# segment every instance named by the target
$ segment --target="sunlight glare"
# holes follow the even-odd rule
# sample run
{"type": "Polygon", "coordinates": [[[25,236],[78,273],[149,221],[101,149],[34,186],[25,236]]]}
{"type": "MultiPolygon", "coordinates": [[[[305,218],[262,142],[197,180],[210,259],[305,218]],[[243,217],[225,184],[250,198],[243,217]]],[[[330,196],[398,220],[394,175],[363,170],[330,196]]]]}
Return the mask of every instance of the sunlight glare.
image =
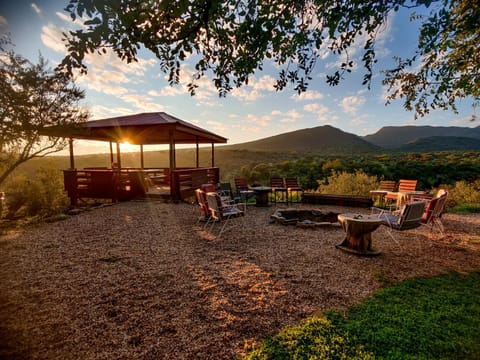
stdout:
{"type": "Polygon", "coordinates": [[[121,150],[123,152],[135,152],[139,151],[139,149],[138,145],[130,144],[129,141],[125,141],[120,144],[121,150]]]}

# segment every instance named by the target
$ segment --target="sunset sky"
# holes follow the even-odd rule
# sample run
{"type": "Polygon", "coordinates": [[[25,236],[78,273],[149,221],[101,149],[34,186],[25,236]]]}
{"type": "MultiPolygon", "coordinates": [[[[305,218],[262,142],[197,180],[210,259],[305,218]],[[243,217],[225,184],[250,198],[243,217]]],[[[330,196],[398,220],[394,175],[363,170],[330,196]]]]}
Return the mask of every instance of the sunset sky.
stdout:
{"type": "MultiPolygon", "coordinates": [[[[318,63],[309,91],[299,96],[291,87],[279,92],[273,88],[276,72],[275,67],[267,63],[262,72],[258,72],[249,80],[249,85],[232,91],[226,98],[220,98],[210,79],[206,78],[202,80],[196,96],[191,97],[186,88],[192,68],[191,64],[185,62],[182,83],[176,87],[170,87],[153,54],[145,51],[140,53],[139,63],[130,64],[124,63],[111,53],[103,56],[89,56],[87,60],[89,74],[78,78],[77,84],[87,92],[83,105],[91,111],[93,119],[145,112],[163,111],[228,138],[230,144],[245,142],[295,130],[329,124],[344,131],[362,136],[374,133],[384,126],[421,125],[444,126],[475,126],[479,124],[468,121],[473,111],[468,101],[459,104],[460,111],[458,115],[448,111],[437,111],[415,122],[412,114],[404,110],[400,101],[385,107],[385,90],[381,84],[381,70],[392,66],[392,55],[410,56],[417,39],[417,23],[410,23],[408,12],[400,12],[392,16],[377,40],[377,50],[378,62],[371,91],[361,86],[364,70],[360,66],[337,87],[329,87],[325,82],[325,74],[333,73],[334,66],[342,60],[326,52],[318,63]]],[[[10,33],[15,51],[36,63],[40,52],[53,68],[66,54],[61,33],[78,25],[72,24],[69,15],[62,9],[68,4],[67,0],[22,1],[18,0],[0,2],[0,28],[2,33],[10,33]]],[[[98,142],[82,143],[76,144],[76,153],[108,152],[108,145],[98,142]]],[[[349,52],[354,59],[360,57],[360,48],[349,52]]]]}

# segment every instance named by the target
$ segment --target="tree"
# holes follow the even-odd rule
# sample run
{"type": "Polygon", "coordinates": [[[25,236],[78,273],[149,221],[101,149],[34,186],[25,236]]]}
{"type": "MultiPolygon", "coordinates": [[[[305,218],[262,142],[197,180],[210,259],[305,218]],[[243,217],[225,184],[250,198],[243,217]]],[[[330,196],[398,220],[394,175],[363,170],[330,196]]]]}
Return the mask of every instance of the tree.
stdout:
{"type": "Polygon", "coordinates": [[[386,72],[384,83],[388,85],[390,90],[388,101],[398,98],[404,98],[406,110],[415,110],[415,114],[422,116],[429,113],[430,109],[446,109],[450,108],[456,111],[456,100],[473,97],[473,105],[478,106],[480,99],[480,8],[477,0],[462,0],[452,1],[444,0],[441,7],[424,20],[420,30],[418,48],[413,57],[405,59],[396,58],[398,66],[386,72]],[[407,70],[417,64],[418,68],[407,70]]]}
{"type": "Polygon", "coordinates": [[[398,98],[405,98],[405,108],[423,117],[431,108],[455,109],[455,101],[465,98],[472,99],[475,106],[480,101],[479,58],[480,11],[476,0],[419,0],[415,1],[397,0],[372,1],[368,0],[171,0],[153,1],[143,0],[129,1],[107,0],[100,1],[82,0],[71,0],[66,8],[72,19],[83,20],[83,28],[64,35],[69,52],[60,67],[70,73],[79,67],[83,73],[88,71],[83,61],[87,53],[105,53],[110,47],[122,59],[128,62],[137,61],[137,51],[143,47],[153,52],[159,60],[161,69],[169,75],[170,84],[178,84],[182,64],[187,58],[195,63],[195,73],[188,89],[194,94],[199,79],[209,73],[213,74],[213,81],[222,97],[232,89],[248,83],[249,76],[262,69],[266,61],[273,61],[279,70],[275,88],[279,90],[292,83],[298,92],[306,91],[311,80],[314,67],[322,52],[327,50],[345,59],[333,73],[326,76],[327,84],[336,85],[357,65],[348,55],[354,44],[363,41],[363,53],[361,59],[365,70],[363,84],[370,87],[376,58],[375,41],[380,30],[392,13],[403,7],[412,10],[429,8],[430,16],[413,16],[421,22],[421,33],[415,54],[409,59],[397,58],[397,67],[386,72],[385,81],[390,90],[388,101],[398,98]]]}
{"type": "Polygon", "coordinates": [[[42,137],[39,133],[45,126],[56,125],[69,126],[87,120],[88,113],[79,106],[79,101],[84,98],[84,92],[75,86],[70,77],[63,73],[56,72],[48,68],[44,59],[40,55],[38,64],[32,64],[26,59],[12,51],[7,51],[0,47],[0,185],[9,176],[16,167],[34,157],[41,157],[62,150],[66,144],[66,140],[59,138],[42,137]]]}

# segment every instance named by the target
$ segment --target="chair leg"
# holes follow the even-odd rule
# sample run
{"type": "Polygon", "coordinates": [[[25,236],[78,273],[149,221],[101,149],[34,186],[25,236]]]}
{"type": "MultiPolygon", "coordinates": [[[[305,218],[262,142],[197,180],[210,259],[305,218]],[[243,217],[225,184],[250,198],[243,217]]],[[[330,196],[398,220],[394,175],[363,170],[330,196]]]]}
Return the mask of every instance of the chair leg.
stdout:
{"type": "Polygon", "coordinates": [[[229,217],[228,217],[224,219],[223,220],[223,224],[220,230],[220,231],[217,236],[217,239],[220,239],[223,232],[224,231],[228,221],[229,221],[229,217]]]}
{"type": "Polygon", "coordinates": [[[445,235],[445,231],[444,226],[440,219],[438,218],[434,218],[432,222],[432,231],[434,226],[435,227],[436,226],[443,237],[445,235]]]}
{"type": "MultiPolygon", "coordinates": [[[[227,216],[222,220],[223,224],[217,236],[217,239],[220,239],[223,232],[227,230],[227,223],[229,223],[231,218],[231,216],[227,216]]],[[[245,216],[240,216],[242,217],[243,231],[245,228],[245,216]]],[[[233,225],[229,227],[231,228],[236,226],[237,225],[233,225]]]]}
{"type": "Polygon", "coordinates": [[[205,217],[204,219],[205,222],[203,226],[204,231],[207,226],[208,225],[209,225],[211,221],[211,217],[205,217]]]}

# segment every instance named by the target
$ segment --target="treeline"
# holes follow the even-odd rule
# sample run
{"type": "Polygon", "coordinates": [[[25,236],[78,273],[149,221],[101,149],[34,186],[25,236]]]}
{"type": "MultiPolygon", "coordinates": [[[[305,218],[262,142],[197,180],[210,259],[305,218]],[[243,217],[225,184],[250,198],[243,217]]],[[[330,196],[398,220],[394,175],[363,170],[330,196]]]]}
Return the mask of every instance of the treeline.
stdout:
{"type": "MultiPolygon", "coordinates": [[[[282,153],[254,152],[242,150],[224,150],[218,149],[215,159],[215,165],[220,167],[221,182],[232,181],[236,177],[245,177],[249,184],[269,185],[269,177],[296,177],[304,190],[368,195],[369,191],[377,186],[380,179],[388,179],[397,181],[402,178],[418,180],[417,190],[433,190],[443,186],[451,191],[452,206],[460,204],[480,204],[480,152],[454,152],[394,154],[346,155],[333,156],[320,154],[289,152],[282,153]]],[[[63,175],[61,171],[68,166],[68,157],[46,157],[32,160],[24,164],[11,176],[0,190],[6,193],[6,203],[0,203],[0,214],[7,217],[30,216],[49,216],[63,210],[69,203],[63,188],[63,175]]],[[[78,168],[100,164],[106,166],[109,160],[109,154],[98,154],[78,157],[78,168]]],[[[146,167],[164,167],[168,161],[165,151],[146,153],[146,167]]],[[[177,165],[182,166],[195,166],[195,153],[192,149],[185,150],[177,151],[177,165]]],[[[139,167],[138,154],[124,154],[123,166],[139,167]]],[[[201,166],[210,166],[210,152],[203,150],[201,156],[201,166]]]]}
{"type": "Polygon", "coordinates": [[[458,181],[473,182],[480,178],[480,152],[472,151],[468,152],[453,152],[394,154],[379,154],[352,156],[325,156],[309,154],[296,158],[290,154],[290,158],[285,160],[276,162],[254,161],[228,173],[221,173],[226,181],[238,176],[246,177],[250,183],[259,183],[267,185],[270,177],[275,176],[285,177],[290,176],[297,177],[304,189],[315,190],[333,174],[341,172],[353,173],[361,171],[370,176],[374,176],[380,179],[386,179],[398,181],[400,179],[418,179],[417,188],[425,190],[436,188],[442,185],[452,185],[458,181]]]}

